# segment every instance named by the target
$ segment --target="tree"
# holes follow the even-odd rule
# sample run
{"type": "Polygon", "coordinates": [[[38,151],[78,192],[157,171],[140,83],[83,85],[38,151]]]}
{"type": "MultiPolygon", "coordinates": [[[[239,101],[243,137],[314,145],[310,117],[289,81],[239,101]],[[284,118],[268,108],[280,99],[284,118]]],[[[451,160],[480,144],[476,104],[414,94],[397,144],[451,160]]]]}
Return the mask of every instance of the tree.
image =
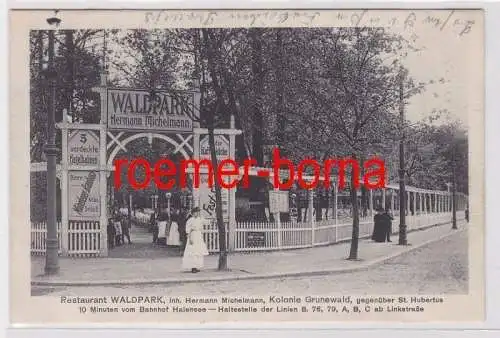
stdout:
{"type": "MultiPolygon", "coordinates": [[[[401,46],[400,37],[389,34],[382,29],[362,28],[347,28],[333,31],[331,37],[323,37],[322,51],[324,68],[317,74],[322,84],[315,97],[321,110],[320,126],[325,126],[330,133],[326,135],[331,141],[340,146],[344,155],[358,161],[359,167],[363,169],[364,159],[381,148],[386,134],[391,135],[394,128],[394,114],[398,103],[399,87],[399,68],[396,63],[389,66],[384,63],[383,54],[397,53],[401,46]]],[[[349,259],[356,260],[358,255],[359,221],[358,198],[356,182],[359,174],[352,167],[351,174],[350,195],[353,212],[353,227],[349,259]]],[[[419,91],[419,86],[408,80],[405,84],[405,99],[419,91]]]]}
{"type": "MultiPolygon", "coordinates": [[[[99,83],[99,65],[100,55],[88,46],[96,40],[98,30],[68,30],[55,32],[55,45],[57,49],[55,67],[58,75],[56,83],[56,103],[55,116],[56,122],[61,122],[64,109],[72,113],[74,120],[94,123],[99,122],[99,97],[90,89],[99,83]]],[[[42,73],[48,51],[48,38],[46,32],[41,30],[31,30],[30,36],[30,163],[45,162],[43,149],[47,139],[47,103],[49,96],[48,85],[42,73]]],[[[31,173],[30,195],[31,201],[31,218],[39,220],[44,220],[46,211],[46,205],[45,172],[31,173]]],[[[56,144],[60,149],[62,145],[61,133],[56,133],[56,144]]],[[[60,207],[59,194],[58,196],[58,208],[60,207]]],[[[57,158],[60,160],[61,152],[57,158]]]]}

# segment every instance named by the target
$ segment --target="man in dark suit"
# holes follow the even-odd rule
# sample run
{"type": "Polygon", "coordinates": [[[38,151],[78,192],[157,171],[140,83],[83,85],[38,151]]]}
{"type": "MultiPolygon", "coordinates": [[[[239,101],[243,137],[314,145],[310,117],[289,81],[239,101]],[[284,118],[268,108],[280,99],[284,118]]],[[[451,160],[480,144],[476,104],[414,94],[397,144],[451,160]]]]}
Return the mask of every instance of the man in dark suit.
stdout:
{"type": "Polygon", "coordinates": [[[189,219],[191,215],[187,209],[183,210],[182,209],[178,217],[178,228],[181,244],[180,248],[182,253],[184,251],[186,244],[187,240],[186,227],[187,220],[189,219]]]}
{"type": "Polygon", "coordinates": [[[113,249],[115,246],[115,239],[116,233],[114,225],[114,221],[113,217],[108,218],[107,233],[108,245],[109,249],[113,249]]]}
{"type": "Polygon", "coordinates": [[[152,229],[153,237],[153,244],[157,244],[158,241],[159,229],[157,222],[157,212],[155,211],[152,215],[151,213],[150,222],[150,228],[152,229]]]}
{"type": "Polygon", "coordinates": [[[379,208],[378,207],[377,212],[377,213],[374,217],[374,227],[372,237],[371,237],[373,241],[380,242],[385,242],[386,236],[386,229],[387,231],[386,222],[386,217],[384,216],[383,209],[379,208]]]}
{"type": "Polygon", "coordinates": [[[392,233],[392,220],[394,219],[388,209],[386,209],[383,214],[384,218],[384,224],[386,231],[386,238],[387,242],[392,242],[390,238],[390,236],[392,233]]]}

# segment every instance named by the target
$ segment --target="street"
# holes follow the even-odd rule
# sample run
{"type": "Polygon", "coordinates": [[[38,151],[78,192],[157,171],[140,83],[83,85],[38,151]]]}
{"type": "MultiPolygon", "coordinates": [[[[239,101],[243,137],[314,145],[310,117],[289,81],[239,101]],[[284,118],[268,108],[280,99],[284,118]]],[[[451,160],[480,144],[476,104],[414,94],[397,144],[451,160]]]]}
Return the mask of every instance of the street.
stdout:
{"type": "Polygon", "coordinates": [[[463,294],[468,292],[468,244],[466,231],[461,231],[446,238],[397,257],[383,264],[375,266],[365,271],[321,276],[305,276],[294,278],[286,278],[259,280],[228,281],[213,283],[188,283],[176,285],[164,285],[81,287],[32,287],[32,296],[48,295],[53,296],[71,295],[75,296],[94,295],[121,295],[156,294],[160,293],[170,295],[208,295],[214,296],[223,295],[262,295],[274,293],[285,294],[326,294],[331,293],[360,294],[463,294]]]}

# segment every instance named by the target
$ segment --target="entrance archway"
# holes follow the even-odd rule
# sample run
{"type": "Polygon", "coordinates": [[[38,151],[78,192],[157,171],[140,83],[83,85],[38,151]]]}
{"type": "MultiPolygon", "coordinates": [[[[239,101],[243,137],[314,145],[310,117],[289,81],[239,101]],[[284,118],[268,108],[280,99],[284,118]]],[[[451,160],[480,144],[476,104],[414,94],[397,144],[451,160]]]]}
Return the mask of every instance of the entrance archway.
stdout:
{"type": "Polygon", "coordinates": [[[191,145],[193,139],[193,135],[175,134],[180,139],[180,143],[175,141],[174,139],[167,135],[155,132],[150,133],[142,132],[126,136],[124,132],[121,132],[115,135],[111,132],[108,131],[108,138],[112,140],[107,143],[107,150],[109,153],[107,163],[108,167],[113,167],[113,162],[117,155],[121,150],[126,151],[126,145],[137,139],[146,138],[151,142],[154,138],[163,140],[175,147],[173,154],[178,152],[182,154],[185,159],[190,159],[193,154],[193,145],[191,145]]]}
{"type": "MultiPolygon", "coordinates": [[[[100,95],[100,122],[95,124],[73,123],[68,119],[67,111],[63,111],[63,121],[57,125],[62,131],[61,192],[61,251],[63,255],[76,256],[108,256],[108,226],[110,214],[108,203],[110,194],[108,181],[114,169],[113,163],[121,150],[126,152],[128,143],[145,137],[151,145],[153,139],[162,140],[173,147],[173,153],[185,159],[199,159],[201,147],[205,146],[207,130],[199,126],[199,111],[201,96],[199,89],[180,91],[153,91],[149,89],[115,88],[108,87],[106,74],[101,73],[101,85],[92,89],[100,95]]],[[[216,129],[214,133],[228,139],[226,153],[234,159],[235,147],[235,136],[242,133],[234,128],[234,119],[232,115],[229,129],[216,129]]],[[[235,228],[235,189],[229,189],[226,203],[230,229],[235,228]]],[[[208,199],[211,191],[204,186],[192,189],[192,203],[197,206],[208,199]]],[[[230,243],[234,243],[234,231],[230,231],[230,243]]]]}
{"type": "Polygon", "coordinates": [[[108,173],[108,206],[110,213],[120,218],[122,223],[130,225],[130,245],[127,238],[123,238],[123,242],[116,246],[112,241],[108,246],[108,256],[114,258],[152,258],[174,256],[180,255],[180,245],[167,243],[167,239],[172,223],[176,229],[183,224],[184,219],[180,219],[186,215],[185,211],[189,208],[187,199],[183,199],[183,191],[176,186],[171,189],[165,190],[158,188],[151,179],[148,187],[140,190],[132,189],[125,178],[127,174],[123,169],[118,174],[113,166],[113,162],[123,156],[131,160],[137,157],[144,157],[153,165],[159,158],[166,157],[178,165],[180,160],[192,158],[193,144],[193,134],[169,134],[141,132],[137,133],[129,132],[114,133],[108,130],[107,145],[108,160],[107,164],[111,169],[108,173]],[[116,174],[121,175],[122,187],[117,191],[114,183],[116,174]],[[159,221],[165,226],[155,230],[154,220],[159,221]]]}

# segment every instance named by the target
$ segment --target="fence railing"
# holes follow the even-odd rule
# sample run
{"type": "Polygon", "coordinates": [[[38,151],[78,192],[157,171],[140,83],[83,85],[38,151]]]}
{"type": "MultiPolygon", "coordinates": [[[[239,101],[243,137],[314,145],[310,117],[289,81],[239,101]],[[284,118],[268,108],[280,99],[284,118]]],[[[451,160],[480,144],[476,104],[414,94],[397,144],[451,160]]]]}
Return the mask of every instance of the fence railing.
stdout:
{"type": "MultiPolygon", "coordinates": [[[[242,252],[293,249],[333,244],[350,239],[352,234],[352,222],[343,220],[340,224],[335,224],[335,220],[322,220],[314,223],[314,227],[310,222],[301,223],[297,222],[283,222],[279,224],[274,222],[236,222],[233,246],[234,251],[242,252]]],[[[68,244],[68,255],[81,257],[98,256],[101,251],[101,231],[99,222],[93,221],[70,221],[67,232],[68,244]]],[[[412,230],[434,225],[451,222],[451,212],[410,215],[406,215],[407,229],[412,230]]],[[[46,222],[33,222],[31,226],[31,254],[36,255],[44,255],[46,248],[46,222]]],[[[214,222],[205,226],[203,236],[209,252],[214,253],[219,252],[219,239],[217,226],[214,222]]],[[[360,238],[369,236],[373,229],[373,222],[371,217],[360,218],[359,231],[360,238]]],[[[393,234],[397,234],[399,230],[398,226],[399,220],[396,216],[393,222],[393,234]]],[[[59,247],[62,248],[62,238],[61,225],[59,221],[58,228],[59,247]]],[[[226,243],[229,244],[230,233],[226,221],[226,243]]],[[[463,219],[463,214],[459,213],[456,218],[463,219]]]]}
{"type": "MultiPolygon", "coordinates": [[[[31,255],[45,255],[46,249],[47,230],[46,226],[46,222],[31,222],[31,255]]],[[[61,227],[61,222],[57,222],[57,229],[59,244],[59,248],[63,247],[62,246],[61,227]]],[[[61,250],[58,251],[61,253],[61,250]]]]}
{"type": "Polygon", "coordinates": [[[78,256],[82,257],[89,256],[98,256],[101,251],[101,230],[99,221],[69,221],[68,234],[68,255],[73,256],[78,256]]]}
{"type": "MultiPolygon", "coordinates": [[[[99,221],[69,221],[66,235],[67,237],[67,254],[70,256],[81,257],[98,256],[101,252],[101,233],[99,221]]],[[[47,228],[46,222],[31,222],[31,255],[45,255],[46,250],[47,228]]],[[[61,222],[57,222],[59,246],[59,254],[62,254],[63,242],[63,232],[61,226],[61,222]]]]}
{"type": "MultiPolygon", "coordinates": [[[[316,221],[313,227],[310,222],[303,223],[293,222],[283,222],[279,224],[274,222],[237,222],[234,237],[234,251],[242,252],[263,251],[305,248],[316,246],[332,244],[352,239],[352,222],[335,224],[335,220],[316,221]]],[[[443,213],[412,215],[406,216],[407,230],[409,231],[434,225],[451,222],[451,213],[443,213]]],[[[204,233],[204,239],[210,253],[215,253],[219,251],[218,233],[216,225],[212,223],[210,226],[206,226],[204,233]]],[[[373,222],[371,217],[360,218],[359,231],[359,238],[370,236],[373,230],[373,222]]],[[[399,234],[399,220],[394,217],[392,234],[399,234]]],[[[226,222],[227,243],[229,244],[229,234],[226,222]]],[[[462,219],[463,215],[457,215],[458,219],[462,219]]]]}

